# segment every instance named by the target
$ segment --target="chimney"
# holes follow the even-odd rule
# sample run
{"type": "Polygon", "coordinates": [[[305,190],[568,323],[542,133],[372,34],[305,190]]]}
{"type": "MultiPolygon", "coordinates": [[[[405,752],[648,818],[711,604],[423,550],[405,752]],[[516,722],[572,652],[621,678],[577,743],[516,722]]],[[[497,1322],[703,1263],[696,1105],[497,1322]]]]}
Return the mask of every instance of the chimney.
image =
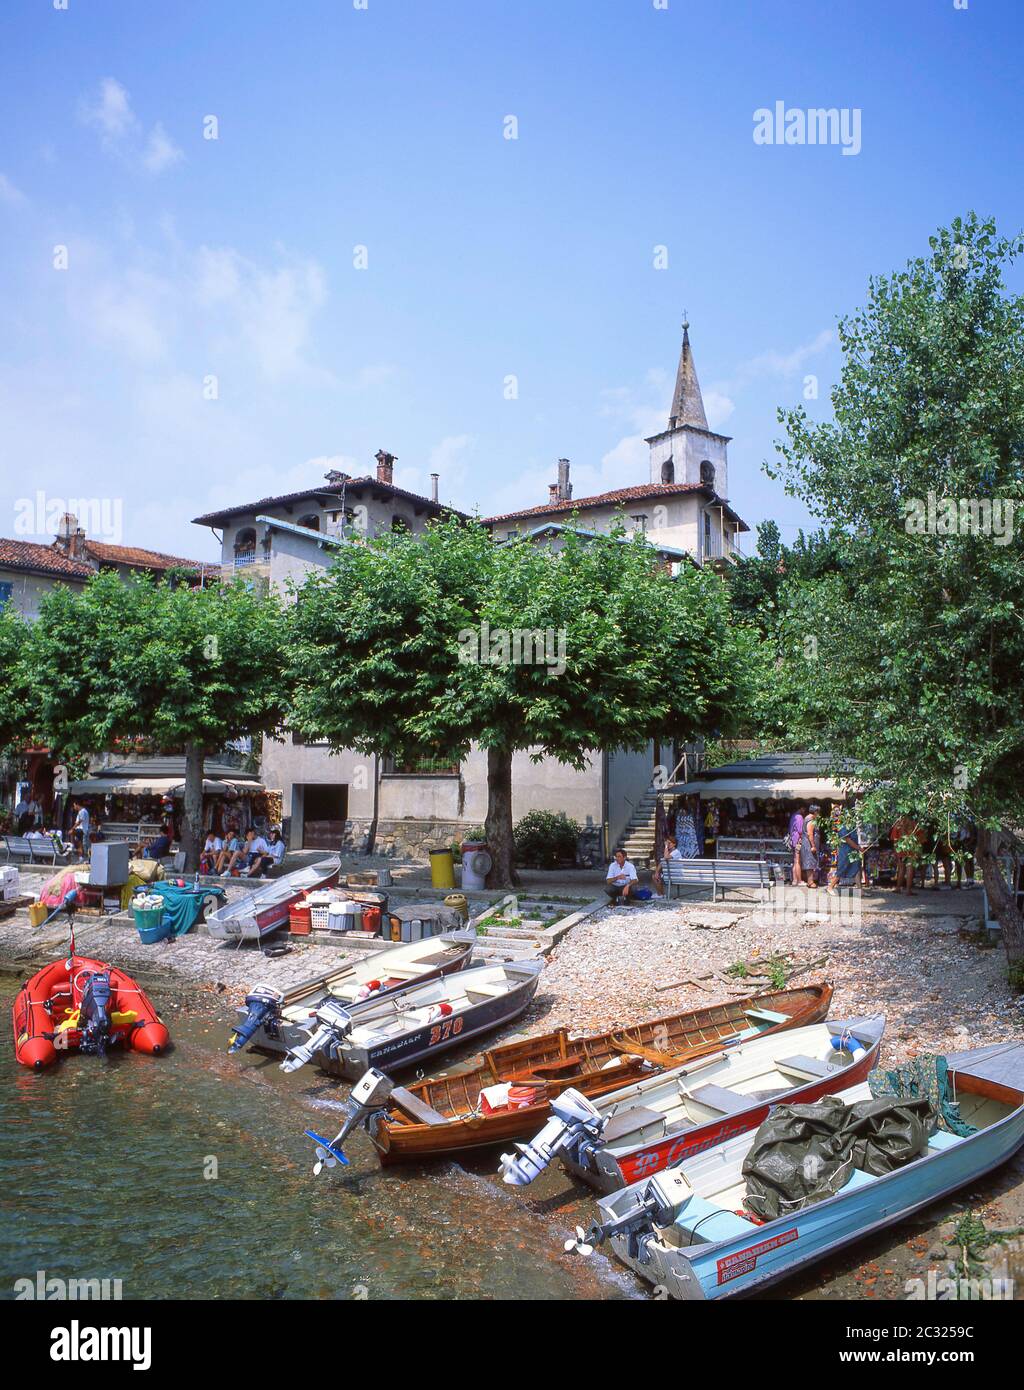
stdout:
{"type": "Polygon", "coordinates": [[[85,533],[79,524],[77,516],[68,512],[61,517],[60,526],[55,542],[68,557],[74,559],[84,554],[85,546],[85,533]]]}
{"type": "Polygon", "coordinates": [[[569,474],[570,464],[568,459],[562,457],[558,462],[558,477],[557,492],[558,500],[563,501],[571,500],[572,495],[572,487],[569,480],[569,474]]]}
{"type": "Polygon", "coordinates": [[[397,457],[380,449],[376,454],[377,468],[377,481],[388,486],[393,485],[393,465],[397,457]]]}
{"type": "Polygon", "coordinates": [[[439,473],[431,473],[431,500],[435,503],[439,502],[438,491],[439,473]]]}
{"type": "Polygon", "coordinates": [[[557,503],[559,500],[559,487],[557,483],[553,483],[549,485],[549,504],[557,503]]]}

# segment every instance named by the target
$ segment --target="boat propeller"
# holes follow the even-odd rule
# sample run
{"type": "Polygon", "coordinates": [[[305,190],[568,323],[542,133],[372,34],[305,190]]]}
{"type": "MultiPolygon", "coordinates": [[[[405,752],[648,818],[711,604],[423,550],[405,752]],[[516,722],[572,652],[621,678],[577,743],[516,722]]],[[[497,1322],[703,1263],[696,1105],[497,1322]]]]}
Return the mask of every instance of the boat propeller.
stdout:
{"type": "Polygon", "coordinates": [[[279,1068],[286,1073],[294,1072],[310,1061],[320,1051],[325,1051],[330,1056],[335,1056],[339,1045],[351,1029],[352,1017],[344,1007],[335,1000],[327,1000],[313,1015],[314,1022],[306,1042],[290,1050],[279,1068]]]}
{"type": "Polygon", "coordinates": [[[565,1241],[565,1250],[589,1255],[594,1247],[613,1237],[624,1237],[627,1242],[628,1257],[642,1264],[649,1263],[645,1244],[654,1236],[654,1228],[669,1226],[692,1195],[692,1188],[679,1170],[667,1170],[616,1195],[619,1210],[606,1223],[594,1222],[586,1232],[577,1227],[577,1239],[565,1241]]]}
{"type": "Polygon", "coordinates": [[[515,1144],[516,1152],[502,1155],[500,1165],[503,1182],[509,1185],[528,1185],[560,1154],[576,1148],[585,1141],[599,1139],[606,1123],[605,1118],[579,1091],[569,1088],[550,1101],[551,1117],[531,1142],[515,1144]]]}
{"type": "Polygon", "coordinates": [[[309,1137],[317,1141],[315,1149],[316,1159],[313,1169],[314,1176],[318,1176],[325,1167],[329,1169],[335,1167],[339,1162],[347,1166],[349,1161],[342,1151],[334,1147],[335,1141],[329,1141],[310,1129],[303,1132],[309,1137]]]}
{"type": "Polygon", "coordinates": [[[564,1243],[564,1248],[567,1253],[576,1253],[584,1256],[588,1256],[593,1253],[594,1246],[587,1242],[585,1230],[578,1224],[575,1229],[575,1238],[569,1238],[564,1243]]]}
{"type": "Polygon", "coordinates": [[[313,1169],[314,1176],[318,1176],[325,1168],[334,1168],[339,1162],[347,1165],[349,1161],[341,1147],[348,1135],[358,1126],[367,1122],[371,1116],[386,1109],[394,1084],[389,1078],[371,1067],[355,1085],[342,1107],[346,1115],[345,1123],[334,1139],[329,1141],[310,1130],[304,1130],[305,1134],[316,1141],[316,1162],[313,1169]]]}

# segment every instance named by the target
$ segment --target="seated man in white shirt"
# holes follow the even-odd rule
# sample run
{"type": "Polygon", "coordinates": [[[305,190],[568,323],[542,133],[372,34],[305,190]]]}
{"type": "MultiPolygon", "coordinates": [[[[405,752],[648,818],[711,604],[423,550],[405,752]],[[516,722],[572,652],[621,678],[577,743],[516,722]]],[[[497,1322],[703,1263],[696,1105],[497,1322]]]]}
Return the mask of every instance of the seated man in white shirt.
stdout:
{"type": "Polygon", "coordinates": [[[620,849],[616,851],[612,862],[609,866],[606,877],[605,891],[612,900],[613,906],[620,902],[627,903],[638,885],[638,877],[635,867],[627,859],[624,851],[620,849]]]}

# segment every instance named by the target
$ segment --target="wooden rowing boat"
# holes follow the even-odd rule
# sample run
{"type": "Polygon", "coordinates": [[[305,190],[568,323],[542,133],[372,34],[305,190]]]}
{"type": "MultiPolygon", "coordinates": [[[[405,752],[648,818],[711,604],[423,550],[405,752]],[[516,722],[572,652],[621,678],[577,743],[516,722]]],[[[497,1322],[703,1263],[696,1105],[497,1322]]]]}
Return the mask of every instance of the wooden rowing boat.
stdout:
{"type": "Polygon", "coordinates": [[[756,1129],[775,1105],[812,1102],[865,1080],[877,1064],[886,1019],[882,1016],[824,1022],[752,1039],[715,1054],[641,1080],[589,1102],[590,1117],[563,1126],[554,1132],[551,1121],[532,1144],[515,1146],[519,1152],[502,1158],[504,1181],[511,1185],[527,1185],[555,1158],[570,1172],[602,1191],[612,1191],[676,1165],[734,1135],[756,1129]]]}
{"type": "MultiPolygon", "coordinates": [[[[734,1137],[684,1163],[599,1199],[599,1220],[587,1235],[588,1242],[606,1239],[617,1256],[644,1279],[677,1299],[722,1299],[756,1292],[872,1233],[905,1220],[910,1214],[983,1176],[1006,1161],[1024,1145],[1024,1043],[995,1044],[947,1058],[961,1119],[976,1130],[965,1137],[937,1128],[920,1157],[879,1176],[854,1167],[846,1183],[833,1196],[761,1224],[740,1213],[746,1188],[741,1165],[755,1138],[751,1133],[734,1137]]],[[[850,1105],[871,1096],[867,1083],[837,1094],[850,1105]]],[[[585,1254],[592,1246],[578,1246],[585,1254]]]]}
{"type": "Polygon", "coordinates": [[[571,1086],[589,1098],[616,1090],[636,1079],[718,1051],[743,1039],[808,1025],[826,1018],[832,995],[832,986],[821,982],[661,1017],[636,1026],[571,1038],[566,1029],[504,1045],[486,1052],[477,1068],[393,1090],[387,1110],[370,1116],[366,1125],[383,1164],[448,1156],[531,1136],[548,1116],[550,1099],[571,1086]],[[508,1082],[518,1089],[511,1108],[492,1107],[485,1090],[508,1082]]]}

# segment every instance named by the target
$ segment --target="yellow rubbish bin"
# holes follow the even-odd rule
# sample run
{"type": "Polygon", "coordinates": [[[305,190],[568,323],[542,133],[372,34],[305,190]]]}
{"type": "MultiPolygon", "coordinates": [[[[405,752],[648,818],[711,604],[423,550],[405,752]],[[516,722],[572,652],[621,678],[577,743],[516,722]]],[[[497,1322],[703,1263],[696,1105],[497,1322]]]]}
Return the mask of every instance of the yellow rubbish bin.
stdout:
{"type": "Polygon", "coordinates": [[[451,889],[455,887],[454,862],[451,849],[430,850],[431,883],[433,887],[439,889],[451,889]]]}

